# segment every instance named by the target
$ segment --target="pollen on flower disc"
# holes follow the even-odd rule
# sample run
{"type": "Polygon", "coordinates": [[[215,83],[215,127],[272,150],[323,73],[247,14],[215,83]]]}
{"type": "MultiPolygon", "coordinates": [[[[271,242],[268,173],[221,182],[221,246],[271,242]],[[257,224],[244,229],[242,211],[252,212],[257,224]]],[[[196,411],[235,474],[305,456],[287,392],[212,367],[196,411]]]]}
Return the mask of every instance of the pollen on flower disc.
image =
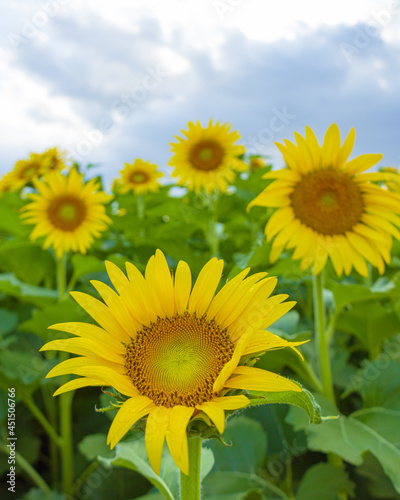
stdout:
{"type": "Polygon", "coordinates": [[[363,212],[363,203],[361,191],[354,180],[345,173],[331,169],[326,170],[314,171],[303,177],[295,187],[291,196],[292,207],[297,218],[305,225],[320,233],[329,235],[342,234],[352,229],[361,219],[363,212]]]}
{"type": "Polygon", "coordinates": [[[159,318],[156,322],[144,327],[127,347],[125,358],[125,368],[134,385],[142,395],[149,397],[156,405],[170,407],[178,405],[193,406],[213,399],[213,384],[225,364],[231,359],[234,349],[234,345],[231,341],[226,329],[222,329],[213,321],[209,321],[186,312],[182,315],[175,315],[171,317],[159,318]]]}

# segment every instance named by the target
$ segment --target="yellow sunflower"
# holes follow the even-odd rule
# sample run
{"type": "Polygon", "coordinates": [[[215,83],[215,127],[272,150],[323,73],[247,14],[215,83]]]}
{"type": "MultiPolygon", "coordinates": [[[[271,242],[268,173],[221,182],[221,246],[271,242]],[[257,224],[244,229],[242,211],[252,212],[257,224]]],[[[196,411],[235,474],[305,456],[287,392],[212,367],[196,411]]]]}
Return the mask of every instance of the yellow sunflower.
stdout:
{"type": "Polygon", "coordinates": [[[10,191],[12,188],[13,181],[12,179],[11,172],[10,172],[6,174],[0,179],[0,194],[6,192],[10,191]]]}
{"type": "Polygon", "coordinates": [[[50,171],[60,171],[67,167],[66,162],[67,152],[56,147],[55,147],[46,151],[40,155],[43,163],[42,168],[42,175],[50,171]]]}
{"type": "Polygon", "coordinates": [[[108,433],[108,442],[112,449],[139,419],[147,416],[145,440],[149,460],[155,472],[159,473],[163,446],[165,438],[174,461],[184,473],[188,474],[188,447],[186,430],[192,417],[211,419],[220,433],[224,432],[225,410],[235,410],[246,406],[250,402],[242,392],[246,390],[277,391],[302,391],[297,384],[275,373],[244,365],[243,360],[269,350],[288,346],[294,349],[302,342],[289,342],[264,330],[294,306],[294,302],[283,302],[288,295],[270,296],[277,282],[277,278],[266,278],[266,273],[259,273],[246,278],[249,268],[232,279],[215,295],[222,273],[223,261],[213,258],[203,267],[192,290],[191,273],[188,264],[180,260],[173,280],[164,254],[160,250],[148,261],[144,276],[130,263],[126,264],[127,277],[114,263],[106,262],[107,271],[115,291],[101,282],[91,281],[106,304],[82,292],[71,292],[74,299],[89,313],[99,326],[83,323],[61,323],[49,328],[73,334],[76,338],[50,341],[41,350],[58,350],[80,355],[61,363],[50,371],[47,377],[71,374],[82,376],[61,386],[54,395],[86,386],[110,386],[129,398],[120,405],[108,433]]]}
{"type": "Polygon", "coordinates": [[[10,173],[10,178],[9,178],[11,190],[19,190],[27,184],[39,178],[43,171],[43,160],[40,155],[35,153],[31,153],[30,157],[27,159],[17,161],[13,169],[10,173]]]}
{"type": "Polygon", "coordinates": [[[35,240],[40,237],[45,236],[44,248],[53,247],[58,257],[69,251],[85,253],[102,231],[106,229],[111,220],[105,213],[105,204],[111,199],[110,195],[98,190],[100,186],[97,180],[93,179],[84,184],[82,175],[73,167],[66,177],[56,171],[50,173],[41,181],[33,181],[38,192],[27,195],[32,201],[22,209],[22,217],[26,223],[35,225],[29,239],[35,240]]]}
{"type": "Polygon", "coordinates": [[[287,168],[267,173],[263,178],[277,178],[249,204],[248,209],[253,205],[278,208],[268,221],[265,230],[268,240],[274,239],[270,256],[271,263],[275,261],[285,248],[295,249],[292,259],[301,259],[301,266],[303,270],[312,265],[314,275],[318,274],[330,258],[337,274],[349,274],[353,266],[360,275],[369,276],[365,259],[383,273],[384,262],[389,263],[393,236],[399,239],[400,214],[400,196],[382,188],[370,181],[382,181],[393,175],[378,172],[363,173],[382,159],[382,154],[364,154],[348,161],[355,139],[355,130],[351,129],[344,143],[340,145],[340,133],[336,124],[331,124],[320,147],[313,131],[307,126],[305,138],[295,132],[296,145],[287,140],[277,146],[284,156],[287,168]]]}
{"type": "Polygon", "coordinates": [[[207,194],[219,189],[222,193],[226,191],[228,184],[233,182],[236,176],[235,171],[246,171],[248,167],[245,162],[237,158],[245,152],[244,146],[233,144],[241,137],[237,131],[230,132],[231,125],[217,122],[214,125],[211,119],[207,127],[203,128],[199,122],[195,123],[188,122],[188,131],[181,130],[185,138],[176,136],[178,143],[170,143],[174,154],[168,165],[175,167],[172,176],[179,177],[178,184],[184,185],[200,194],[203,188],[207,194]]]}
{"type": "Polygon", "coordinates": [[[251,172],[254,172],[260,169],[260,168],[264,168],[267,164],[265,159],[263,157],[255,155],[252,155],[250,158],[250,168],[251,172]]]}
{"type": "Polygon", "coordinates": [[[115,185],[116,189],[123,194],[132,191],[137,195],[144,194],[148,192],[157,192],[159,188],[159,182],[156,180],[164,176],[161,172],[157,171],[157,165],[146,162],[140,159],[136,159],[133,164],[125,163],[125,168],[120,171],[121,177],[115,185]]]}
{"type": "Polygon", "coordinates": [[[396,193],[400,193],[400,173],[397,168],[393,167],[385,167],[381,169],[380,170],[380,171],[386,174],[386,173],[393,174],[389,178],[383,179],[384,184],[389,190],[390,191],[396,193]]]}

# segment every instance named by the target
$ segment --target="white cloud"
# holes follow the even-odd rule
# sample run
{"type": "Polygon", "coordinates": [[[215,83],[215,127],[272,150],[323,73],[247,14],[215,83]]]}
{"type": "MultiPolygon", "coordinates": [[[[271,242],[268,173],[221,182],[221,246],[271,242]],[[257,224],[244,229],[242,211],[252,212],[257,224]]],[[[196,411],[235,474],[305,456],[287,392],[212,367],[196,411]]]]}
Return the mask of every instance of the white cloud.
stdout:
{"type": "MultiPolygon", "coordinates": [[[[1,133],[0,171],[4,172],[31,150],[39,151],[57,144],[67,148],[86,162],[100,162],[108,180],[128,161],[140,156],[165,167],[169,157],[169,143],[190,120],[201,120],[204,124],[211,117],[232,123],[241,133],[248,148],[257,144],[258,152],[272,155],[277,162],[282,162],[273,142],[293,137],[293,130],[303,131],[305,123],[312,126],[320,135],[333,120],[346,132],[355,125],[358,133],[355,152],[384,152],[388,162],[398,165],[397,137],[400,131],[397,118],[400,107],[400,99],[396,91],[400,82],[400,73],[397,68],[396,38],[389,34],[399,19],[397,14],[373,34],[361,20],[371,23],[371,12],[383,12],[386,3],[340,1],[330,5],[311,2],[282,2],[270,8],[265,0],[229,0],[228,6],[238,5],[227,12],[227,19],[221,21],[212,2],[156,2],[121,0],[110,6],[108,2],[73,0],[61,0],[65,3],[40,31],[39,35],[26,40],[17,50],[0,50],[0,70],[8,76],[0,81],[1,133]],[[276,114],[286,114],[294,117],[276,125],[276,114]],[[114,124],[110,132],[100,125],[107,122],[114,124]],[[343,49],[343,44],[353,48],[349,56],[343,49]],[[364,43],[359,42],[360,32],[364,37],[364,43]]],[[[22,1],[7,21],[8,33],[22,33],[21,23],[31,22],[41,7],[22,1]]]]}

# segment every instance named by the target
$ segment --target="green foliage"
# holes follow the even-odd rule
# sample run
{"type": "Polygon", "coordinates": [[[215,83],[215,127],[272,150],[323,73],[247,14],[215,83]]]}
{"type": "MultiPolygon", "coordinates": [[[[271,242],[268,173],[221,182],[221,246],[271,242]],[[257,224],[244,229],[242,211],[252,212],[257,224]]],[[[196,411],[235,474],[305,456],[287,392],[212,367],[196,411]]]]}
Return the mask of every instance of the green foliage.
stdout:
{"type": "Polygon", "coordinates": [[[229,444],[228,448],[218,441],[210,441],[206,444],[214,453],[216,464],[214,470],[236,471],[243,472],[254,473],[260,469],[265,459],[266,448],[267,444],[267,437],[260,423],[244,416],[239,416],[230,420],[223,435],[224,440],[229,444]]]}
{"type": "MultiPolygon", "coordinates": [[[[179,470],[173,461],[166,447],[164,450],[161,465],[160,476],[156,475],[150,465],[147,457],[143,435],[138,432],[133,436],[137,438],[123,443],[119,443],[116,447],[115,456],[110,458],[99,457],[100,462],[108,466],[127,468],[138,472],[143,476],[168,499],[174,500],[179,498],[179,470]]],[[[204,449],[202,454],[201,461],[201,472],[202,480],[209,473],[214,463],[214,459],[211,450],[204,449]]],[[[84,445],[85,453],[91,453],[93,442],[84,445]]]]}
{"type": "Polygon", "coordinates": [[[339,494],[344,492],[352,496],[354,492],[354,486],[349,480],[345,472],[341,469],[328,464],[317,464],[309,469],[302,480],[297,491],[296,500],[336,500],[338,495],[339,494]]]}
{"type": "MultiPolygon", "coordinates": [[[[116,196],[106,209],[113,223],[85,256],[77,253],[67,257],[66,290],[78,290],[98,296],[90,283],[91,278],[110,283],[103,261],[110,260],[123,270],[127,260],[144,272],[147,261],[158,247],[163,251],[173,273],[179,260],[185,260],[190,266],[194,280],[211,256],[210,221],[215,215],[220,257],[225,261],[222,284],[245,268],[279,277],[275,293],[286,294],[298,304],[267,330],[290,341],[311,341],[299,347],[305,361],[290,349],[271,350],[248,363],[301,382],[302,391],[276,393],[249,391],[250,406],[229,417],[223,437],[228,446],[212,438],[203,444],[202,470],[203,480],[202,495],[205,500],[263,499],[332,500],[342,493],[366,500],[400,498],[400,244],[394,243],[391,263],[380,277],[374,268],[367,280],[354,273],[339,280],[329,262],[325,269],[324,299],[336,404],[320,397],[319,362],[313,330],[312,282],[310,269],[302,272],[290,252],[284,253],[272,266],[269,257],[272,243],[265,240],[264,227],[273,210],[257,207],[246,213],[247,204],[269,183],[261,177],[270,167],[240,175],[228,192],[215,199],[168,185],[144,197],[144,217],[140,216],[136,197],[130,193],[116,196]],[[328,453],[337,453],[344,461],[342,468],[327,463],[328,453]]],[[[20,223],[19,212],[26,201],[16,193],[4,193],[0,199],[0,439],[3,443],[7,433],[8,387],[15,388],[18,419],[18,450],[32,468],[40,473],[51,489],[49,495],[35,485],[31,478],[19,469],[20,498],[27,500],[71,500],[62,494],[59,463],[54,467],[50,441],[40,417],[31,413],[33,403],[45,419],[59,432],[59,399],[50,397],[59,381],[44,377],[60,358],[54,354],[37,352],[44,342],[71,336],[48,328],[53,324],[64,322],[94,322],[68,294],[60,302],[56,288],[56,258],[52,250],[43,251],[40,242],[29,241],[31,227],[20,223]]],[[[118,399],[100,392],[100,388],[87,388],[76,394],[73,404],[76,497],[103,500],[114,498],[153,500],[179,498],[179,473],[165,445],[159,478],[154,473],[147,459],[143,434],[134,429],[112,452],[106,444],[106,435],[116,412],[95,413],[93,408],[114,405],[118,399]]],[[[0,456],[0,475],[7,471],[7,458],[3,452],[0,456]]]]}
{"type": "Polygon", "coordinates": [[[296,406],[305,410],[308,414],[311,424],[317,424],[321,423],[320,407],[310,392],[303,387],[301,392],[287,391],[270,393],[272,392],[252,391],[249,392],[250,405],[277,404],[287,404],[296,406]]]}

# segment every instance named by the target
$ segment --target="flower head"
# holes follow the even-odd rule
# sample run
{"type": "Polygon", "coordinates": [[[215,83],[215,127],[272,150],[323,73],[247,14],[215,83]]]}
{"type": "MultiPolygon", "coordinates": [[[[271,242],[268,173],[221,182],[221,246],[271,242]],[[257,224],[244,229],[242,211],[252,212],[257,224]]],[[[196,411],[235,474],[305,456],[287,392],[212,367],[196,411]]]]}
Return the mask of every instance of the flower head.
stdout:
{"type": "Polygon", "coordinates": [[[276,143],[284,157],[287,167],[281,170],[269,172],[262,178],[277,178],[251,202],[248,208],[254,205],[278,208],[268,221],[265,230],[268,241],[275,237],[269,258],[273,263],[286,248],[295,249],[292,259],[301,259],[301,268],[305,269],[312,265],[314,274],[318,274],[330,258],[337,274],[349,274],[353,266],[360,275],[368,276],[367,261],[377,268],[381,274],[384,270],[384,262],[389,263],[393,236],[399,239],[400,213],[400,196],[383,189],[371,181],[383,180],[384,174],[378,172],[364,173],[382,158],[382,154],[365,154],[348,161],[355,139],[355,130],[351,130],[341,146],[339,128],[333,123],[327,131],[321,147],[312,130],[307,126],[305,138],[295,132],[296,145],[285,139],[285,145],[276,143]]]}
{"type": "Polygon", "coordinates": [[[13,181],[11,172],[10,172],[6,174],[0,179],[0,195],[3,193],[10,191],[12,188],[13,181]]]}
{"type": "Polygon", "coordinates": [[[390,191],[396,193],[400,193],[400,173],[397,168],[393,167],[385,167],[379,170],[384,174],[385,174],[382,179],[382,180],[384,184],[389,190],[390,191]]]}
{"type": "Polygon", "coordinates": [[[235,131],[230,132],[231,125],[217,122],[214,125],[211,119],[207,127],[203,128],[199,122],[195,123],[188,122],[188,131],[181,130],[185,138],[177,137],[179,143],[171,143],[172,150],[174,155],[168,163],[175,168],[171,176],[179,178],[178,184],[183,185],[199,193],[203,188],[207,194],[218,189],[222,192],[226,191],[227,185],[235,180],[235,171],[244,171],[248,168],[245,162],[237,158],[245,152],[243,146],[234,144],[240,137],[239,133],[235,131]]]}
{"type": "Polygon", "coordinates": [[[173,280],[164,254],[159,250],[148,262],[144,276],[130,263],[126,264],[127,276],[114,264],[106,262],[108,274],[116,292],[99,281],[91,281],[106,304],[84,293],[72,292],[73,297],[92,317],[98,324],[68,323],[53,325],[53,329],[72,333],[76,338],[50,341],[41,349],[66,351],[81,356],[63,362],[51,370],[48,377],[71,373],[82,376],[66,383],[56,391],[55,395],[84,386],[111,386],[128,398],[119,408],[108,433],[108,443],[113,448],[139,419],[147,416],[145,440],[149,460],[154,470],[159,473],[163,446],[165,438],[175,462],[184,473],[188,474],[187,428],[193,416],[211,419],[220,433],[224,431],[225,411],[244,407],[250,402],[242,392],[246,390],[279,391],[302,391],[297,384],[274,373],[244,365],[245,359],[268,350],[286,347],[296,348],[302,342],[289,342],[265,330],[271,324],[293,307],[294,302],[284,302],[288,295],[270,296],[277,282],[276,278],[266,278],[266,272],[247,277],[249,268],[232,279],[215,295],[222,273],[223,261],[213,257],[202,269],[193,288],[190,268],[180,260],[173,280]]]}
{"type": "Polygon", "coordinates": [[[163,174],[157,170],[157,165],[146,162],[140,159],[136,159],[133,164],[125,163],[125,168],[120,171],[121,175],[121,178],[116,180],[113,186],[115,190],[123,194],[132,191],[137,195],[144,194],[148,192],[157,192],[159,188],[158,179],[164,176],[163,174]]]}
{"type": "Polygon", "coordinates": [[[101,232],[106,229],[111,220],[105,213],[105,205],[111,197],[99,189],[98,181],[93,179],[84,184],[82,175],[72,168],[66,177],[56,171],[50,173],[41,181],[35,181],[34,185],[39,192],[28,195],[32,201],[23,208],[22,217],[26,223],[35,225],[30,237],[33,241],[45,235],[44,249],[52,246],[59,258],[65,252],[71,251],[85,253],[92,244],[95,237],[99,237],[101,232]]]}
{"type": "Polygon", "coordinates": [[[10,173],[9,181],[11,190],[18,190],[22,188],[29,183],[31,183],[36,180],[42,175],[43,171],[43,161],[41,155],[35,153],[31,153],[29,158],[27,159],[17,161],[13,169],[10,173]]]}
{"type": "Polygon", "coordinates": [[[56,147],[55,147],[46,151],[40,155],[43,163],[42,168],[42,174],[53,171],[61,171],[67,167],[66,162],[67,152],[56,147]]]}

